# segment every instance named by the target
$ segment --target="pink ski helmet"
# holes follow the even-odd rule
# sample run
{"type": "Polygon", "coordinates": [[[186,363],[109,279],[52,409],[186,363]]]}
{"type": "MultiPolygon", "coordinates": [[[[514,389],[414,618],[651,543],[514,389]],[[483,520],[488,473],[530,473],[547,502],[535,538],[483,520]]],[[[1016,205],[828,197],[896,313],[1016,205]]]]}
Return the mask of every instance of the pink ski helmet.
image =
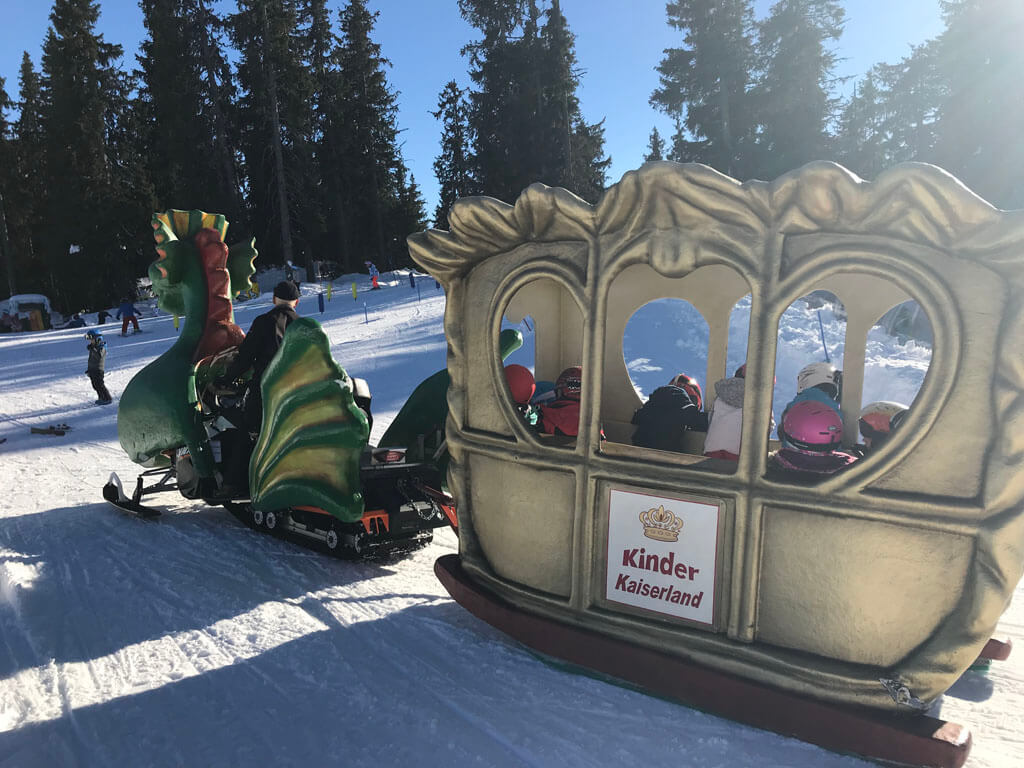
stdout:
{"type": "Polygon", "coordinates": [[[840,446],[843,433],[841,417],[834,409],[823,403],[806,400],[795,403],[787,408],[782,417],[782,423],[778,430],[779,436],[785,447],[807,454],[822,454],[831,452],[840,446]]]}
{"type": "Polygon", "coordinates": [[[506,379],[514,402],[520,405],[526,405],[533,396],[536,388],[535,379],[531,371],[522,365],[511,364],[504,367],[506,379]]]}

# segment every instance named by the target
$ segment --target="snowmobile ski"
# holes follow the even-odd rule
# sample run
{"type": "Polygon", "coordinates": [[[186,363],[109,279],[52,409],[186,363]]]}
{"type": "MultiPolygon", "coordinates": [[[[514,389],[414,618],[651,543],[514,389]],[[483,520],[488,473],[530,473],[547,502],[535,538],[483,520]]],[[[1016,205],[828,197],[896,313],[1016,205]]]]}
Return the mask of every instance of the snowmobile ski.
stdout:
{"type": "Polygon", "coordinates": [[[159,518],[162,513],[158,509],[141,504],[140,500],[142,495],[143,486],[142,475],[138,476],[136,490],[132,497],[128,497],[123,490],[121,482],[116,473],[111,473],[110,478],[103,488],[104,499],[114,507],[122,511],[130,513],[144,519],[152,519],[159,518]]]}

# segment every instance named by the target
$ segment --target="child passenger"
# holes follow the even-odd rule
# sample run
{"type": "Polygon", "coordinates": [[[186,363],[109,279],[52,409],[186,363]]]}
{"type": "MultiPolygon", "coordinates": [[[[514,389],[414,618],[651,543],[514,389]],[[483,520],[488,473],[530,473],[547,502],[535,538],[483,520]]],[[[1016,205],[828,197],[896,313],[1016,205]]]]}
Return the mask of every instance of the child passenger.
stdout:
{"type": "Polygon", "coordinates": [[[716,398],[711,411],[708,416],[708,430],[703,453],[710,457],[738,461],[740,451],[744,401],[746,364],[742,364],[735,372],[732,378],[721,379],[714,384],[716,398]]]}
{"type": "Polygon", "coordinates": [[[632,438],[633,445],[667,451],[684,452],[684,435],[687,430],[706,432],[708,428],[707,416],[702,410],[702,392],[699,384],[693,377],[681,372],[671,380],[669,384],[656,389],[645,404],[634,413],[632,423],[637,426],[632,438]]]}
{"type": "Polygon", "coordinates": [[[830,362],[815,362],[804,367],[797,375],[797,396],[788,404],[787,409],[798,402],[807,401],[812,401],[821,403],[840,413],[840,407],[839,403],[841,395],[842,372],[836,369],[830,362]]]}
{"type": "Polygon", "coordinates": [[[532,372],[526,367],[516,364],[505,365],[504,371],[512,398],[520,415],[529,426],[536,426],[539,411],[530,404],[536,388],[536,383],[532,372]]]}
{"type": "Polygon", "coordinates": [[[825,404],[808,400],[790,403],[783,414],[778,431],[782,446],[769,460],[769,469],[778,471],[817,474],[831,474],[853,463],[857,459],[853,455],[840,450],[843,435],[842,420],[838,411],[825,404]]]}
{"type": "Polygon", "coordinates": [[[859,420],[859,429],[864,442],[860,452],[865,455],[879,448],[889,439],[891,432],[897,428],[908,412],[908,407],[899,403],[888,401],[877,401],[867,405],[862,409],[859,420]]]}
{"type": "Polygon", "coordinates": [[[537,424],[538,430],[546,434],[570,436],[577,436],[579,423],[582,370],[580,366],[574,366],[564,370],[555,382],[555,399],[540,406],[540,412],[537,424]]]}

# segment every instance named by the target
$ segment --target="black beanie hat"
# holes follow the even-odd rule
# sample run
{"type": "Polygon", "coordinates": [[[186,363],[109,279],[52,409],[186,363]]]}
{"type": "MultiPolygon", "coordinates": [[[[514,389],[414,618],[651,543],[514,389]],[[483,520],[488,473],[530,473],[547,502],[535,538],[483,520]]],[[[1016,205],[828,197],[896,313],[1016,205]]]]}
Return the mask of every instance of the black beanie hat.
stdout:
{"type": "Polygon", "coordinates": [[[276,286],[273,293],[274,297],[287,301],[295,301],[299,299],[299,293],[298,289],[292,281],[281,281],[276,286]]]}

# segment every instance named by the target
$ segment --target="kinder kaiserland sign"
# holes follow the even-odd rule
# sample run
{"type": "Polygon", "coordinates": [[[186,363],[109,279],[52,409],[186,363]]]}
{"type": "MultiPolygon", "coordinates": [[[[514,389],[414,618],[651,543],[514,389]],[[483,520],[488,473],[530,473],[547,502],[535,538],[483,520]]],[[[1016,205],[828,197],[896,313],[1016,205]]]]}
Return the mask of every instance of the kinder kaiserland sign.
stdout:
{"type": "Polygon", "coordinates": [[[710,625],[714,617],[719,505],[612,489],[609,499],[606,599],[615,602],[710,625]]]}

